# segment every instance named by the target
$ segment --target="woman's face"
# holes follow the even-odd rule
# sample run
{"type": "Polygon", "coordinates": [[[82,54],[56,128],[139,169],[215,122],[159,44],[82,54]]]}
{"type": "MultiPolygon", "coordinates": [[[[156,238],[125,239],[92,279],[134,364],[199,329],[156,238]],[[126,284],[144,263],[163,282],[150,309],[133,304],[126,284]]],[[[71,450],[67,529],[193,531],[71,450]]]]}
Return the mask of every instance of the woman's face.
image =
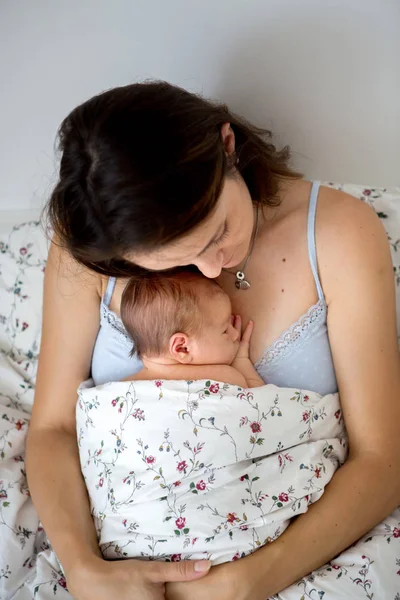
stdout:
{"type": "Polygon", "coordinates": [[[187,265],[195,265],[207,278],[215,278],[220,275],[222,268],[232,268],[241,263],[247,255],[254,226],[254,213],[253,204],[247,187],[241,176],[238,174],[233,177],[227,177],[214,212],[194,230],[160,249],[149,252],[128,254],[127,259],[140,266],[149,270],[159,271],[187,265]]]}

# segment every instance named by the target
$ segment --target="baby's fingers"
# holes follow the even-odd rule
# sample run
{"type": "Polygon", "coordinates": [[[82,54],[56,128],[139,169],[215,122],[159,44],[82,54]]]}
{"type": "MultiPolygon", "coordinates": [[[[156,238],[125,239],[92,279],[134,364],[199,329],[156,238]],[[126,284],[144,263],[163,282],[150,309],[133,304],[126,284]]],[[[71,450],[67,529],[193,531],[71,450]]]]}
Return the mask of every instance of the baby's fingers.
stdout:
{"type": "Polygon", "coordinates": [[[242,323],[240,315],[234,315],[233,320],[233,324],[234,328],[238,331],[239,335],[239,340],[241,337],[242,323]]]}
{"type": "Polygon", "coordinates": [[[246,343],[250,343],[250,341],[254,326],[254,322],[251,320],[250,320],[247,325],[241,339],[241,341],[246,343]]]}

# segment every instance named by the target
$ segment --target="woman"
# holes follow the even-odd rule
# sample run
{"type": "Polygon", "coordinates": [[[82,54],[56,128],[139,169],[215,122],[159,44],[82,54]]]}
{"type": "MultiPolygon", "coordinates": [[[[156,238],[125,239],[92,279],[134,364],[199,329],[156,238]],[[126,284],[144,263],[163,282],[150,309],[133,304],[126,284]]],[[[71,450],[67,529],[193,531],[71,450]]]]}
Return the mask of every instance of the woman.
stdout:
{"type": "Polygon", "coordinates": [[[264,600],[332,558],[390,513],[400,502],[399,373],[392,266],[385,233],[373,211],[363,203],[340,192],[305,181],[288,167],[288,149],[278,152],[262,133],[226,109],[164,82],[154,82],[110,90],[77,107],[63,122],[60,133],[62,155],[59,181],[50,200],[49,213],[55,234],[46,269],[43,332],[35,403],[28,442],[27,463],[31,493],[43,524],[67,575],[70,591],[77,600],[104,600],[110,597],[151,599],[170,598],[264,600]],[[349,457],[318,502],[296,520],[278,540],[242,560],[209,569],[209,563],[104,562],[100,556],[79,466],[75,427],[76,387],[91,374],[96,383],[128,376],[141,368],[138,359],[128,357],[131,346],[118,317],[126,277],[139,269],[162,270],[193,265],[207,277],[215,278],[231,297],[234,312],[256,322],[249,352],[261,376],[272,383],[329,393],[339,390],[350,443],[349,457]],[[372,499],[369,492],[372,479],[377,490],[372,499]]]}

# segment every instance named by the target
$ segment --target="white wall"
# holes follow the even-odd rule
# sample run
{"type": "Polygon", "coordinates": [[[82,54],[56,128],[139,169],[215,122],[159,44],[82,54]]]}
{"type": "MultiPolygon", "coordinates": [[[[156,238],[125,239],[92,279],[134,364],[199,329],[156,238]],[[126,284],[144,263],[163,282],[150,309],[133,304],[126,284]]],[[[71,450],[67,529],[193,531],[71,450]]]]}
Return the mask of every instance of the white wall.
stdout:
{"type": "Polygon", "coordinates": [[[38,206],[46,197],[54,179],[55,167],[53,146],[56,129],[62,118],[77,104],[102,89],[146,78],[161,78],[224,100],[235,110],[275,131],[280,142],[290,143],[295,153],[295,162],[309,177],[379,185],[400,184],[400,3],[396,0],[33,0],[0,0],[0,208],[12,209],[38,206]]]}

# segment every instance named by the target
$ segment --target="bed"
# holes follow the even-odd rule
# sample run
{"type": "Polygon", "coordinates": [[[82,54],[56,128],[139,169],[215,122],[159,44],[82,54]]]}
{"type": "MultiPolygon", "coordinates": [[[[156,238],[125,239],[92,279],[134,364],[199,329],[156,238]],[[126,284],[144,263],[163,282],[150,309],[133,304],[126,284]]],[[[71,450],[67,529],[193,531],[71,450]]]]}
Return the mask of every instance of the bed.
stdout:
{"type": "MultiPolygon", "coordinates": [[[[42,287],[49,241],[40,223],[38,211],[19,212],[0,212],[0,599],[5,600],[23,600],[35,597],[41,600],[55,597],[70,599],[62,569],[41,526],[33,506],[26,480],[24,461],[24,446],[32,407],[40,339],[42,299],[42,287]]],[[[332,561],[275,597],[280,600],[359,598],[400,600],[400,511],[398,510],[350,549],[332,561]],[[385,577],[377,570],[378,562],[385,565],[385,577]]],[[[370,204],[384,224],[391,247],[396,291],[399,341],[400,334],[400,187],[387,189],[345,184],[324,183],[345,191],[370,204]]]]}

